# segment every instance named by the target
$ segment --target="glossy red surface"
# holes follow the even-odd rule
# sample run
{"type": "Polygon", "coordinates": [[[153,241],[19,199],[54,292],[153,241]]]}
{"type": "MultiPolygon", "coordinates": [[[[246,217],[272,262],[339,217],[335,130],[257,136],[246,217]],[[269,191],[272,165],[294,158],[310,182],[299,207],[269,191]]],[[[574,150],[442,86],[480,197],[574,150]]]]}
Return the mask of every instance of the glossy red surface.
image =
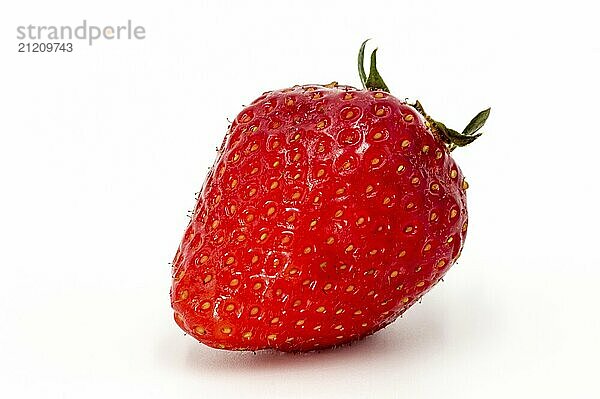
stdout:
{"type": "Polygon", "coordinates": [[[220,349],[247,349],[312,350],[348,342],[372,333],[392,322],[440,280],[459,255],[466,235],[467,215],[463,176],[444,144],[432,133],[424,119],[413,107],[384,92],[372,92],[344,86],[328,87],[312,85],[265,93],[238,115],[226,135],[217,159],[199,195],[198,202],[174,260],[171,299],[178,326],[204,344],[220,349]]]}

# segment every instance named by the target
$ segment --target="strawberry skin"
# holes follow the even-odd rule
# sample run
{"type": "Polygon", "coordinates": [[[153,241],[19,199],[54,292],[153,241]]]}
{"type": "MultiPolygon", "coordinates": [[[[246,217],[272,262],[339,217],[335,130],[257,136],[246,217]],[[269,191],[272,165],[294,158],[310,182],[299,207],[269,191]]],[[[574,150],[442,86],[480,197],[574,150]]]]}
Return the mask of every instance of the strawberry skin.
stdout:
{"type": "Polygon", "coordinates": [[[215,348],[238,350],[278,349],[284,351],[307,351],[341,344],[372,334],[394,320],[442,278],[461,253],[467,229],[466,182],[444,143],[430,123],[416,108],[383,91],[359,90],[348,86],[310,85],[265,93],[239,114],[231,126],[199,196],[193,215],[174,260],[171,299],[177,324],[200,342],[215,348]]]}

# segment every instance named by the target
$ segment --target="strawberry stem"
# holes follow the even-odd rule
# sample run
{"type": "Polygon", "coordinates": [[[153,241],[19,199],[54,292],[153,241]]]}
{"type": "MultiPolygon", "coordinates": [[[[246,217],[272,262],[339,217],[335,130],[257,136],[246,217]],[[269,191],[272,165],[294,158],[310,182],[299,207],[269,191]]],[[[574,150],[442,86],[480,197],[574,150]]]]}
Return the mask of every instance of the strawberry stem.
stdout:
{"type": "Polygon", "coordinates": [[[363,87],[368,90],[379,90],[384,91],[389,93],[390,91],[377,70],[376,65],[376,58],[377,48],[371,53],[369,74],[368,78],[365,72],[364,65],[364,52],[366,44],[370,39],[366,39],[362,44],[359,50],[358,59],[358,66],[359,74],[363,87]]]}
{"type": "MultiPolygon", "coordinates": [[[[476,140],[483,133],[478,133],[485,123],[489,116],[490,112],[490,107],[478,113],[463,130],[462,133],[447,127],[441,122],[435,120],[426,114],[421,103],[417,100],[413,105],[418,112],[428,121],[432,129],[448,146],[451,151],[457,147],[465,146],[476,140]]],[[[360,79],[364,89],[369,90],[380,90],[390,93],[389,89],[383,80],[376,67],[376,57],[377,47],[371,54],[371,60],[368,78],[364,68],[364,55],[366,43],[371,39],[367,39],[361,44],[358,55],[358,70],[360,79]]]]}
{"type": "Polygon", "coordinates": [[[462,133],[450,128],[446,127],[444,123],[435,120],[426,114],[421,103],[417,100],[414,105],[415,109],[428,120],[434,133],[437,133],[441,140],[445,142],[451,151],[458,147],[462,147],[471,143],[483,134],[478,131],[482,128],[490,114],[490,107],[478,113],[469,123],[464,129],[462,133]]]}

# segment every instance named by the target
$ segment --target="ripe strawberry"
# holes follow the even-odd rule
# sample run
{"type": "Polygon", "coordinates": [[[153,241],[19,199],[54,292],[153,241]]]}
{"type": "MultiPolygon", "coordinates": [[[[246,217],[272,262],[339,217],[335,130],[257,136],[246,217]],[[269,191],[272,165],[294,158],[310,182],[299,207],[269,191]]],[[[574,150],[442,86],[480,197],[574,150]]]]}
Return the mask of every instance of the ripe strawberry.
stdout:
{"type": "Polygon", "coordinates": [[[177,325],[201,342],[215,348],[241,350],[272,348],[284,351],[305,351],[337,345],[372,334],[395,320],[443,277],[461,253],[467,229],[466,188],[462,173],[450,155],[450,150],[474,141],[490,110],[479,113],[461,134],[428,117],[418,102],[414,106],[392,96],[376,70],[376,51],[372,53],[369,78],[363,71],[364,42],[359,53],[359,71],[365,90],[334,84],[296,86],[263,94],[240,113],[230,127],[215,162],[200,193],[193,215],[174,260],[171,299],[177,325]]]}

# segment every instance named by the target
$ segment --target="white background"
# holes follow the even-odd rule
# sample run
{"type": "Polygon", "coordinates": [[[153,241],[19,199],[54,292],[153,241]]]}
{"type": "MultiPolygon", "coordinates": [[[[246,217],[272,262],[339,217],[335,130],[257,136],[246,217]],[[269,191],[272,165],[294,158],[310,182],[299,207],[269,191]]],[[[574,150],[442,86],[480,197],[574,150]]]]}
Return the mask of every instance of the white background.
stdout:
{"type": "Polygon", "coordinates": [[[3,2],[0,14],[0,248],[0,396],[11,398],[171,398],[175,397],[438,398],[600,397],[597,373],[600,354],[598,222],[599,94],[600,49],[597,13],[592,1],[394,1],[243,2],[171,1],[162,3],[110,1],[38,1],[3,2]],[[490,105],[493,111],[480,141],[453,154],[469,179],[470,232],[462,258],[440,285],[390,327],[356,345],[318,354],[232,353],[212,350],[183,335],[172,319],[169,301],[170,263],[208,166],[212,164],[229,119],[264,91],[302,83],[338,82],[358,85],[356,51],[366,37],[379,47],[379,70],[396,96],[420,99],[432,115],[459,129],[478,111],[490,105]],[[17,54],[17,25],[79,25],[84,18],[96,25],[120,25],[130,19],[147,29],[146,40],[76,43],[72,54],[17,54]]]}

